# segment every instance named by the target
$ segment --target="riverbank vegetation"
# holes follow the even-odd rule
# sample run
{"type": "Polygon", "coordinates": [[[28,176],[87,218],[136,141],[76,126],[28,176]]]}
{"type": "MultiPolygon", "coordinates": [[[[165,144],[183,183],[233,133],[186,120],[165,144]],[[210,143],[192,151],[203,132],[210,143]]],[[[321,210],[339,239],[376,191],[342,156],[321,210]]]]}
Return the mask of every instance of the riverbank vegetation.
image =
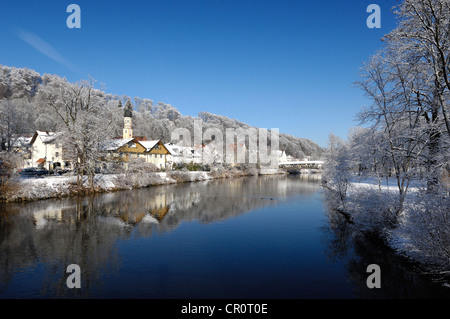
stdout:
{"type": "Polygon", "coordinates": [[[400,20],[397,28],[385,36],[384,47],[363,65],[360,80],[355,84],[361,88],[371,102],[369,106],[362,109],[357,116],[361,126],[350,132],[348,141],[344,141],[331,134],[330,138],[323,184],[326,188],[333,208],[349,215],[356,230],[377,235],[398,253],[420,263],[424,270],[448,279],[450,272],[450,166],[449,161],[450,149],[450,5],[448,0],[405,0],[394,10],[400,20]]]}
{"type": "Polygon", "coordinates": [[[165,171],[157,169],[153,164],[147,163],[138,165],[131,162],[127,169],[119,168],[113,173],[105,174],[100,173],[95,175],[92,182],[86,175],[83,179],[80,186],[79,180],[76,174],[70,174],[50,176],[46,176],[35,178],[22,178],[16,175],[6,179],[0,186],[1,192],[0,200],[12,202],[25,201],[32,201],[51,198],[59,198],[63,197],[135,189],[167,184],[195,182],[216,179],[230,178],[250,176],[255,176],[261,174],[285,174],[283,171],[275,169],[267,172],[263,169],[257,169],[254,167],[234,167],[220,166],[206,167],[194,165],[183,165],[176,169],[165,171]]]}

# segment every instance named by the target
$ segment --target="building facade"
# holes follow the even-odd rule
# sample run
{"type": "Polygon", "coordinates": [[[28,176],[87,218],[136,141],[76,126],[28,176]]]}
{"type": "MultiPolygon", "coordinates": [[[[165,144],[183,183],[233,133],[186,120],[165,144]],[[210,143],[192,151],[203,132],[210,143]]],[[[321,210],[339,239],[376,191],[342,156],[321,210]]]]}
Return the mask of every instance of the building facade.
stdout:
{"type": "Polygon", "coordinates": [[[29,159],[26,160],[26,167],[43,167],[49,170],[60,168],[63,169],[72,169],[72,164],[66,155],[62,143],[59,139],[59,134],[54,132],[36,131],[30,142],[30,152],[29,159]]]}

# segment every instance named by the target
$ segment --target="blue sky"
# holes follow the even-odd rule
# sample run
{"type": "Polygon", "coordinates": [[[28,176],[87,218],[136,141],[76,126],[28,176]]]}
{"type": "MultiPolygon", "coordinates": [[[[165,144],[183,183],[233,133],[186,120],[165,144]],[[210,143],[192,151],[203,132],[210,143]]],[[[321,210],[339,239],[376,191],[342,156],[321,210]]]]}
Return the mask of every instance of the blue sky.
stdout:
{"type": "Polygon", "coordinates": [[[346,139],[349,128],[356,125],[355,114],[368,101],[359,89],[354,87],[362,62],[382,47],[381,37],[395,28],[395,18],[390,8],[398,3],[394,0],[298,0],[294,1],[244,0],[182,0],[74,1],[2,1],[0,12],[0,64],[33,69],[40,73],[58,74],[73,82],[91,77],[108,93],[146,98],[171,104],[183,114],[196,116],[201,110],[228,116],[258,127],[279,128],[281,132],[310,139],[326,147],[330,131],[346,139]],[[370,29],[366,26],[367,6],[372,3],[381,6],[381,29],[370,29]],[[81,9],[81,29],[69,29],[66,24],[68,4],[77,3],[81,9]]]}

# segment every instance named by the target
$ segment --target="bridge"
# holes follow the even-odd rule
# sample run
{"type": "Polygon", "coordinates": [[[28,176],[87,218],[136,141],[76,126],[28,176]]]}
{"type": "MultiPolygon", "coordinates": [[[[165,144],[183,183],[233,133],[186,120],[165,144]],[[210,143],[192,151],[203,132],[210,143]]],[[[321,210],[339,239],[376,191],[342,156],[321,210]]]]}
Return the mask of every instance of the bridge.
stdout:
{"type": "Polygon", "coordinates": [[[279,168],[286,169],[311,169],[322,170],[323,168],[324,161],[290,161],[286,162],[279,162],[279,168]]]}

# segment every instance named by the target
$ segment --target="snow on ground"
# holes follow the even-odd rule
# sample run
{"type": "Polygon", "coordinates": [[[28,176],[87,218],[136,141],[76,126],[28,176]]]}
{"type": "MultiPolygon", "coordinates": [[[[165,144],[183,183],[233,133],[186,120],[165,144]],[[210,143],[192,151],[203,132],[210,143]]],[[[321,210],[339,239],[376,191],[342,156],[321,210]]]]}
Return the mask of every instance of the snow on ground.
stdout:
{"type": "MultiPolygon", "coordinates": [[[[209,172],[197,171],[191,172],[187,171],[168,172],[161,172],[142,174],[99,174],[94,177],[94,186],[97,191],[104,192],[119,190],[123,190],[158,185],[171,184],[179,182],[188,182],[203,181],[213,179],[209,172]]],[[[19,180],[18,189],[9,196],[9,201],[28,200],[35,200],[66,196],[75,193],[77,182],[77,176],[47,176],[39,178],[27,178],[19,180]]],[[[87,176],[83,180],[83,186],[88,186],[87,176]]]]}
{"type": "Polygon", "coordinates": [[[70,193],[70,186],[76,184],[76,176],[49,176],[49,177],[21,179],[19,183],[19,189],[10,196],[11,200],[23,199],[32,200],[44,198],[55,197],[67,195],[70,193]]]}
{"type": "Polygon", "coordinates": [[[430,194],[426,192],[426,181],[412,180],[400,212],[398,214],[395,207],[399,207],[399,191],[395,178],[381,180],[380,186],[377,178],[361,178],[357,176],[352,178],[344,204],[339,204],[340,208],[351,215],[356,229],[363,232],[375,232],[381,235],[389,246],[400,254],[419,262],[431,272],[439,273],[450,272],[450,213],[450,197],[445,194],[430,194]]]}
{"type": "MultiPolygon", "coordinates": [[[[379,181],[374,177],[362,177],[354,176],[351,181],[351,189],[355,190],[358,189],[364,189],[368,190],[373,189],[379,190],[379,186],[381,186],[382,190],[391,192],[397,192],[399,191],[396,179],[392,177],[387,179],[383,178],[379,181]]],[[[408,192],[416,192],[422,189],[426,188],[426,184],[420,180],[413,180],[409,182],[408,192]]]]}

